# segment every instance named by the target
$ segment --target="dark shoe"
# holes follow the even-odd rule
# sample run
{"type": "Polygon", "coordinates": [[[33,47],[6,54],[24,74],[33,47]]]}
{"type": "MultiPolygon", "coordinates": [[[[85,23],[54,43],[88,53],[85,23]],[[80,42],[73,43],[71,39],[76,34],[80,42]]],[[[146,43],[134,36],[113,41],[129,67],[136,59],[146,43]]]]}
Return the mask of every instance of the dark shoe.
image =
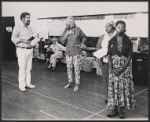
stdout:
{"type": "Polygon", "coordinates": [[[124,113],[122,111],[120,114],[120,119],[124,119],[125,117],[124,113]]]}
{"type": "Polygon", "coordinates": [[[47,71],[48,70],[52,68],[47,67],[47,71]]]}
{"type": "Polygon", "coordinates": [[[108,100],[105,100],[105,104],[109,103],[108,102],[108,100]]]}
{"type": "Polygon", "coordinates": [[[120,109],[120,113],[119,114],[121,119],[124,119],[125,117],[124,110],[123,112],[124,108],[122,106],[120,109]]]}
{"type": "Polygon", "coordinates": [[[113,117],[118,115],[118,111],[114,110],[112,112],[107,115],[107,117],[113,117]]]}
{"type": "Polygon", "coordinates": [[[55,67],[54,67],[50,70],[55,71],[55,67]]]}

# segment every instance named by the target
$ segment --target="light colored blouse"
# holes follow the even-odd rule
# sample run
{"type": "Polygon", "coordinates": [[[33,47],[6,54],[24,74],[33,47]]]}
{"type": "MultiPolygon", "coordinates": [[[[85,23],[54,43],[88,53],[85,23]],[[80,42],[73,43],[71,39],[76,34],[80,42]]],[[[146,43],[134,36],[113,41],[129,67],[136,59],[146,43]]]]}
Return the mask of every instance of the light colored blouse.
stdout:
{"type": "Polygon", "coordinates": [[[54,53],[57,53],[59,51],[63,51],[61,50],[65,51],[66,49],[67,48],[63,46],[57,42],[55,43],[57,44],[51,44],[50,47],[54,53]]]}
{"type": "MultiPolygon", "coordinates": [[[[116,31],[114,31],[114,33],[110,36],[106,33],[100,37],[98,41],[97,46],[96,48],[99,49],[103,48],[103,49],[107,50],[106,52],[108,52],[108,47],[109,41],[116,35],[116,31]]],[[[107,53],[106,54],[103,58],[103,62],[108,63],[108,58],[107,53]]]]}

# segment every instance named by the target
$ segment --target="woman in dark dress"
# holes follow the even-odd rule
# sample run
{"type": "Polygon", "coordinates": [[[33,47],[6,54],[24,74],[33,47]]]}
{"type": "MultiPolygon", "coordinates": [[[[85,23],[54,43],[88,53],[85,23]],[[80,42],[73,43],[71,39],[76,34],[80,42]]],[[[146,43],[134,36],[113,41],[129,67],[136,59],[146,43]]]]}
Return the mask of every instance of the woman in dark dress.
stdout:
{"type": "Polygon", "coordinates": [[[118,115],[118,107],[120,110],[119,112],[120,118],[124,118],[124,108],[131,109],[129,108],[134,108],[135,106],[136,101],[134,99],[134,84],[132,80],[132,64],[131,60],[132,54],[132,43],[128,36],[125,34],[126,28],[126,23],[123,21],[120,20],[116,22],[116,31],[117,33],[115,37],[110,40],[108,47],[108,51],[109,67],[110,68],[109,73],[108,93],[108,109],[112,110],[109,112],[108,117],[112,117],[118,115]]]}

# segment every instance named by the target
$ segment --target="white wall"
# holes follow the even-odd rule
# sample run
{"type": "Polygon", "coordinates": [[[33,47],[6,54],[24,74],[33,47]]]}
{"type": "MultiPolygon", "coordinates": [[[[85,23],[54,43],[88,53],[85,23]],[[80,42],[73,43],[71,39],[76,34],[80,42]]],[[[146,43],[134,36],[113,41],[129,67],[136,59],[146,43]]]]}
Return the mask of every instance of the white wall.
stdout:
{"type": "MultiPolygon", "coordinates": [[[[137,13],[139,14],[129,15],[127,15],[127,18],[122,18],[122,16],[120,16],[122,19],[120,20],[124,20],[126,23],[126,34],[131,37],[148,37],[148,15],[147,13],[141,14],[137,13]]],[[[114,16],[108,17],[106,15],[105,19],[99,20],[100,19],[94,20],[76,20],[76,25],[81,28],[84,33],[88,36],[94,37],[98,37],[103,34],[105,33],[105,28],[106,22],[111,21],[109,20],[116,22],[121,19],[115,19],[114,16]]],[[[40,37],[48,38],[48,34],[52,36],[60,36],[64,30],[65,26],[65,22],[61,20],[44,19],[40,20],[42,19],[38,20],[38,26],[37,30],[40,35],[40,37]]]]}
{"type": "MultiPolygon", "coordinates": [[[[32,26],[34,31],[37,32],[37,18],[46,17],[66,16],[75,15],[84,15],[103,14],[111,13],[130,12],[135,12],[148,11],[148,2],[2,2],[2,16],[14,16],[15,18],[15,23],[17,24],[20,20],[20,15],[23,11],[27,11],[31,13],[31,26],[32,26]]],[[[93,32],[94,34],[94,29],[93,32]]]]}

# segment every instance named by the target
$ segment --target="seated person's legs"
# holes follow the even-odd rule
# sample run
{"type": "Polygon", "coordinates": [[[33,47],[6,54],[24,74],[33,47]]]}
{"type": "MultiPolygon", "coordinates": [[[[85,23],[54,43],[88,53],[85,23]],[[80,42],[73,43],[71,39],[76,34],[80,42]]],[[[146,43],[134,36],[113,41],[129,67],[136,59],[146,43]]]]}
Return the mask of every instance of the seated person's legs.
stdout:
{"type": "Polygon", "coordinates": [[[52,64],[52,70],[55,70],[57,58],[56,57],[52,57],[51,56],[50,61],[52,64]]]}
{"type": "Polygon", "coordinates": [[[56,64],[57,59],[56,54],[52,54],[50,58],[50,64],[49,64],[48,68],[49,70],[52,66],[52,70],[55,70],[56,64]]]}
{"type": "Polygon", "coordinates": [[[44,64],[47,64],[50,60],[51,55],[54,54],[53,51],[47,51],[46,54],[46,63],[44,64]]]}

